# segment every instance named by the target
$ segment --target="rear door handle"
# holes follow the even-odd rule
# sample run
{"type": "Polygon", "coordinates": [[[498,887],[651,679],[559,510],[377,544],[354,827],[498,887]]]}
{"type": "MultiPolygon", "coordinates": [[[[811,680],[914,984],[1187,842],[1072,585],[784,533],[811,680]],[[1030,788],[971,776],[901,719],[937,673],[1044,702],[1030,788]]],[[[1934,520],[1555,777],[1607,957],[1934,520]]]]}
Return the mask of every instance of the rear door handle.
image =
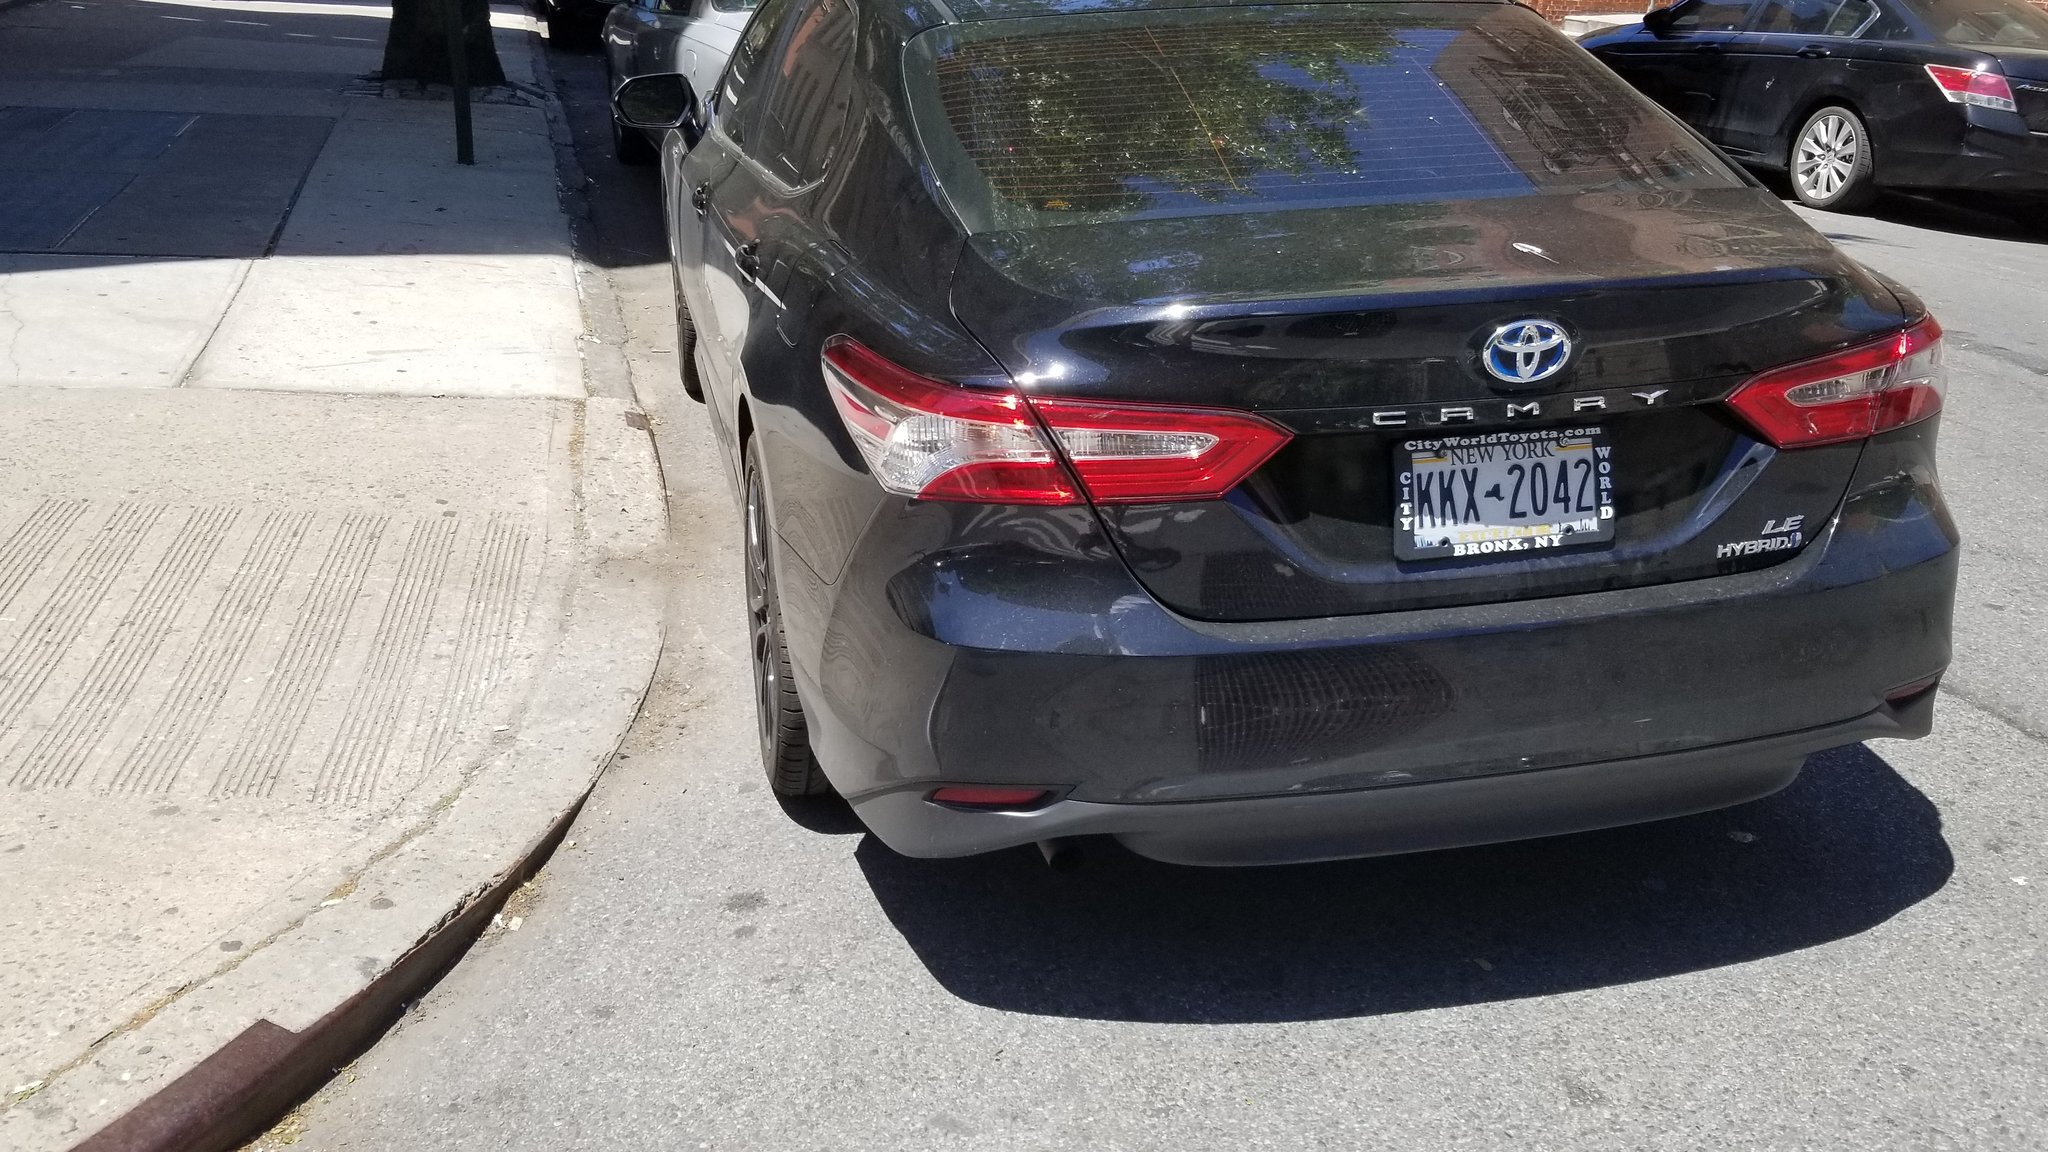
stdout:
{"type": "Polygon", "coordinates": [[[1692,50],[1695,54],[1714,55],[1724,54],[1725,50],[1722,45],[1709,43],[1695,46],[1692,50]]]}
{"type": "Polygon", "coordinates": [[[707,213],[710,197],[710,187],[708,183],[700,183],[691,191],[690,202],[697,215],[702,217],[707,213]]]}
{"type": "Polygon", "coordinates": [[[1820,45],[1809,45],[1800,49],[1796,54],[1800,57],[1810,59],[1820,59],[1829,57],[1832,53],[1828,48],[1820,45]]]}
{"type": "Polygon", "coordinates": [[[759,259],[760,241],[757,239],[748,241],[737,248],[734,253],[736,267],[745,276],[751,279],[758,276],[760,266],[759,259]]]}

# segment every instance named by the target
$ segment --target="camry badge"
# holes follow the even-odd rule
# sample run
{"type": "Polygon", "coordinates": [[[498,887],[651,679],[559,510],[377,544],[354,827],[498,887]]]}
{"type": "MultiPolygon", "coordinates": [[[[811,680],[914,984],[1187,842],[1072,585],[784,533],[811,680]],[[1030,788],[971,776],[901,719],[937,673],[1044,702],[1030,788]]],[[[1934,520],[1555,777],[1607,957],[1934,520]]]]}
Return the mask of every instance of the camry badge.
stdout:
{"type": "Polygon", "coordinates": [[[1570,338],[1561,326],[1550,321],[1526,319],[1502,325],[1493,332],[1483,346],[1480,359],[1487,372],[1500,381],[1512,385],[1528,385],[1547,379],[1561,370],[1570,359],[1572,346],[1570,338]]]}

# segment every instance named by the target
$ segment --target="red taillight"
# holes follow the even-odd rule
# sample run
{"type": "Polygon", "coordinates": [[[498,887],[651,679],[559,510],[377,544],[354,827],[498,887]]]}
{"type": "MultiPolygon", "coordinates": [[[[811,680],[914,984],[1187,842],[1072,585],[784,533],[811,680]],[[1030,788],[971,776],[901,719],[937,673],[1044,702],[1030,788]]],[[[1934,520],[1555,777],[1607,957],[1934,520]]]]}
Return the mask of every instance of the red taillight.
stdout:
{"type": "Polygon", "coordinates": [[[1257,416],[1228,410],[1108,405],[1076,400],[1033,397],[1028,401],[1051,431],[1092,498],[1105,504],[1214,499],[1236,487],[1290,439],[1290,433],[1257,416]]]}
{"type": "Polygon", "coordinates": [[[923,377],[891,362],[853,340],[838,338],[828,343],[823,355],[824,377],[841,416],[876,481],[893,493],[925,499],[1020,504],[1063,505],[1081,502],[1077,486],[1044,439],[1016,392],[965,388],[923,377]]]}
{"type": "Polygon", "coordinates": [[[1016,810],[1034,807],[1052,794],[1046,789],[997,786],[956,785],[937,788],[927,797],[931,802],[951,806],[998,810],[1016,810]]]}
{"type": "Polygon", "coordinates": [[[2006,78],[1999,74],[1985,71],[1929,64],[1924,66],[1928,75],[1938,85],[1948,102],[1986,107],[2011,112],[2018,111],[2014,95],[2006,78]]]}
{"type": "Polygon", "coordinates": [[[1747,381],[1729,399],[1729,404],[1767,441],[1780,448],[1808,447],[1860,439],[1929,418],[1940,410],[1946,383],[1940,327],[1930,318],[1884,339],[1810,361],[1772,370],[1747,381]]]}
{"type": "Polygon", "coordinates": [[[965,388],[930,379],[903,368],[843,336],[827,343],[823,359],[824,376],[837,408],[877,482],[890,492],[922,499],[1051,505],[1080,504],[1082,491],[1103,504],[1213,499],[1233,489],[1289,440],[1289,432],[1257,416],[1234,411],[1023,397],[1016,392],[965,388]]]}

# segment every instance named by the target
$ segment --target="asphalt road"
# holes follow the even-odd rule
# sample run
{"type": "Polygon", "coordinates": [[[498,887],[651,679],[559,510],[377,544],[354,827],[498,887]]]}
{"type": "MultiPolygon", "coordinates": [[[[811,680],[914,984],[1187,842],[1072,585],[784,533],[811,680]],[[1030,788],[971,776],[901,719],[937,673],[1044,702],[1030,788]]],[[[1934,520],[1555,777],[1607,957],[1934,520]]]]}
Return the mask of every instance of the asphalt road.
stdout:
{"type": "Polygon", "coordinates": [[[300,1119],[302,1149],[663,1149],[1946,1148],[2048,1148],[2048,773],[2048,684],[2039,655],[2047,628],[2048,236],[1962,212],[1896,205],[1877,217],[1811,217],[1857,255],[1925,293],[1953,334],[1956,372],[1944,436],[1945,481],[1970,540],[1955,663],[1934,738],[1821,755],[1788,792],[1738,809],[1642,828],[1408,858],[1242,872],[1176,869],[1113,853],[1056,876],[1029,850],[962,862],[896,858],[839,811],[784,813],[762,785],[747,678],[735,511],[702,415],[673,388],[673,347],[651,179],[603,159],[594,61],[557,57],[584,143],[602,249],[625,296],[633,364],[656,417],[676,527],[672,646],[644,717],[574,831],[518,909],[520,929],[496,932],[300,1119]]]}

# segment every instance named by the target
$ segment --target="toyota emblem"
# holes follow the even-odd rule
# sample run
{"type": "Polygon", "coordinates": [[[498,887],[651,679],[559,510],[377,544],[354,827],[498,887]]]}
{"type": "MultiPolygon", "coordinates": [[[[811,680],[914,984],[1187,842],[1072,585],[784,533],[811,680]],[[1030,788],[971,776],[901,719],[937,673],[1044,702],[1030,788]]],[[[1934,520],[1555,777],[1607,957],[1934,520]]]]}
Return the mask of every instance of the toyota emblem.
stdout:
{"type": "Polygon", "coordinates": [[[1572,343],[1564,328],[1555,322],[1532,319],[1524,319],[1499,326],[1484,343],[1480,359],[1487,372],[1498,380],[1511,385],[1529,385],[1551,377],[1565,367],[1571,357],[1572,343]]]}

